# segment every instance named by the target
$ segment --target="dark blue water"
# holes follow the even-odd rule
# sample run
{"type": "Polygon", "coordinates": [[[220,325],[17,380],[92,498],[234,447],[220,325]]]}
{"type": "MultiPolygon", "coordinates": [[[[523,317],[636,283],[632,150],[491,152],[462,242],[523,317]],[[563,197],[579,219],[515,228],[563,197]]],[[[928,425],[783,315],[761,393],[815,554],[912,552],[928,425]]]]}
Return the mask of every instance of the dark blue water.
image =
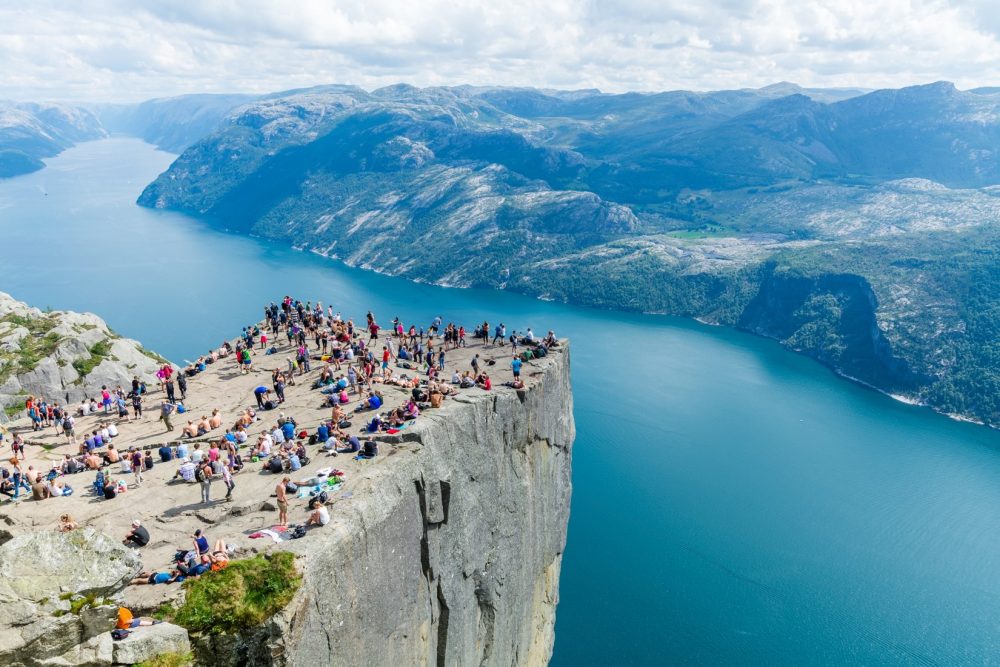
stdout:
{"type": "Polygon", "coordinates": [[[261,303],[287,293],[320,300],[358,317],[371,307],[380,318],[427,319],[438,312],[469,324],[484,319],[572,336],[577,438],[570,536],[562,572],[554,664],[980,664],[1000,661],[1000,434],[910,408],[836,378],[823,368],[756,338],[668,318],[623,315],[545,303],[501,293],[441,289],[362,272],[269,243],[219,233],[185,216],[139,209],[132,203],[145,184],[166,167],[172,158],[137,141],[116,139],[82,145],[51,161],[43,172],[0,183],[0,218],[4,250],[1,289],[36,305],[98,312],[117,330],[178,361],[193,358],[256,317],[261,303]]]}

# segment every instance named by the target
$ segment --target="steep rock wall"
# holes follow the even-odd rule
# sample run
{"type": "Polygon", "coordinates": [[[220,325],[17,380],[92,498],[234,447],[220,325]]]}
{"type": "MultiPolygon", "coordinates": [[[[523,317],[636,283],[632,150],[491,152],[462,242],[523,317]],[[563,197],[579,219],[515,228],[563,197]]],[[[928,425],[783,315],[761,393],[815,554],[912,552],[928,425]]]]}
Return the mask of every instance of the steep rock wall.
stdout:
{"type": "Polygon", "coordinates": [[[304,583],[291,606],[253,637],[203,644],[200,659],[225,657],[226,664],[259,664],[309,667],[317,665],[544,665],[551,655],[560,566],[565,543],[571,492],[571,457],[574,432],[568,346],[525,368],[532,384],[526,391],[500,390],[488,395],[461,396],[426,414],[395,446],[382,444],[384,456],[374,462],[372,473],[353,487],[351,501],[336,504],[334,512],[346,518],[287,545],[303,554],[304,583]]]}
{"type": "Polygon", "coordinates": [[[870,284],[861,276],[849,274],[826,274],[811,276],[775,271],[773,265],[768,265],[764,270],[759,291],[742,312],[737,323],[739,328],[780,341],[783,345],[812,357],[848,376],[888,391],[912,391],[919,383],[931,380],[913,372],[905,360],[895,355],[892,346],[878,325],[877,317],[878,301],[870,284]]]}

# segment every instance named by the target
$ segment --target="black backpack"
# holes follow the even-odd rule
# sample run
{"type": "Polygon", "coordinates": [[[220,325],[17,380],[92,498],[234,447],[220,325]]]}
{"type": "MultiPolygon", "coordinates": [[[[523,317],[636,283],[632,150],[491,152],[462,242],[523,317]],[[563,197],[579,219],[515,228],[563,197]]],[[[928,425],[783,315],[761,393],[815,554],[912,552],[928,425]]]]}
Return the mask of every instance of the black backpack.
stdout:
{"type": "Polygon", "coordinates": [[[200,465],[198,465],[195,472],[195,478],[197,482],[202,482],[206,481],[206,476],[203,467],[200,465]]]}

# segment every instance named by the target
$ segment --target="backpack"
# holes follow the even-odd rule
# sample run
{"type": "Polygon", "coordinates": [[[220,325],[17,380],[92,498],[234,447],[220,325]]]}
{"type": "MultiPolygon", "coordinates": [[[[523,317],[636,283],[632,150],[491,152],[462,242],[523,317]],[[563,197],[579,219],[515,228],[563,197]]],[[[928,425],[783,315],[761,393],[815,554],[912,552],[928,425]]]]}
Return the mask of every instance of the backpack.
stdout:
{"type": "Polygon", "coordinates": [[[113,640],[117,641],[122,640],[126,638],[131,634],[128,630],[116,628],[111,631],[111,636],[113,640]]]}
{"type": "Polygon", "coordinates": [[[71,420],[69,416],[67,416],[62,422],[62,428],[65,430],[70,430],[73,426],[71,420]]]}
{"type": "Polygon", "coordinates": [[[195,474],[195,478],[197,482],[206,482],[206,476],[203,468],[200,464],[196,469],[195,474]]]}

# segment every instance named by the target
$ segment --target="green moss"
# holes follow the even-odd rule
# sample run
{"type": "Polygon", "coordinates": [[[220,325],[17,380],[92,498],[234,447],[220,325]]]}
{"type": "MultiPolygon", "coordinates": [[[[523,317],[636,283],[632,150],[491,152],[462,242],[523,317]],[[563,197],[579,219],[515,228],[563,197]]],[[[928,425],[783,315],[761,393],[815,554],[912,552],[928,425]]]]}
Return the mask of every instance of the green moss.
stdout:
{"type": "Polygon", "coordinates": [[[224,569],[185,583],[185,600],[174,616],[173,621],[191,631],[219,634],[238,631],[259,625],[281,610],[291,601],[301,582],[301,578],[296,569],[294,555],[288,552],[279,552],[268,556],[262,555],[234,562],[224,569]]]}
{"type": "Polygon", "coordinates": [[[100,363],[109,358],[114,358],[111,354],[111,345],[110,340],[107,339],[96,342],[89,350],[90,356],[84,359],[78,359],[73,362],[73,366],[81,378],[85,377],[91,373],[100,363]]]}
{"type": "Polygon", "coordinates": [[[23,404],[14,405],[4,407],[4,412],[8,418],[12,419],[21,414],[24,410],[23,404]]]}
{"type": "Polygon", "coordinates": [[[90,595],[78,597],[70,601],[70,613],[77,615],[84,609],[98,606],[98,603],[95,595],[90,595]]]}
{"type": "Polygon", "coordinates": [[[193,653],[180,653],[172,652],[161,654],[139,664],[138,667],[188,667],[194,664],[193,653]]]}
{"type": "Polygon", "coordinates": [[[27,373],[34,369],[42,359],[54,353],[62,338],[52,331],[59,323],[55,316],[47,315],[31,318],[11,313],[0,318],[0,323],[6,323],[15,327],[22,327],[28,330],[28,334],[19,343],[19,349],[15,351],[0,351],[0,384],[12,376],[27,373]]]}

